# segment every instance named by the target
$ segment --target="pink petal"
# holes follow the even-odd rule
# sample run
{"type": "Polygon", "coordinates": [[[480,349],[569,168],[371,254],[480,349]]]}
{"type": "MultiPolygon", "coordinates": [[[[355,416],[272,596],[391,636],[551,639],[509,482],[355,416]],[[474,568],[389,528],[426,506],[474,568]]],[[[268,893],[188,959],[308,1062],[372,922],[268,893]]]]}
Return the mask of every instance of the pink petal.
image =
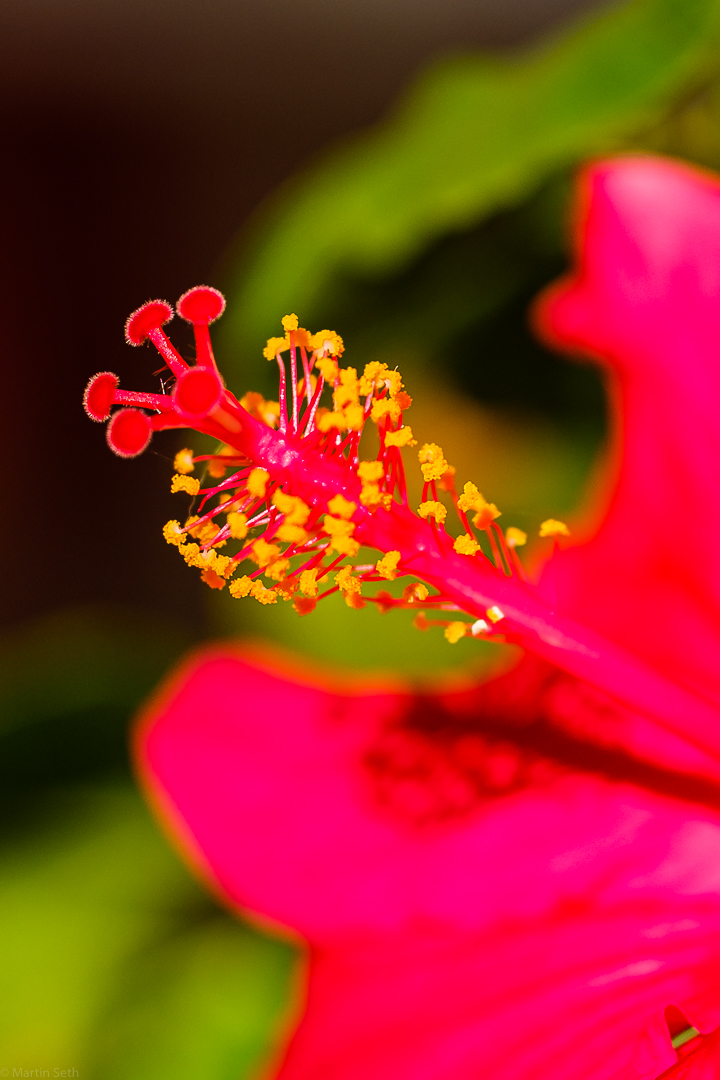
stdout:
{"type": "MultiPolygon", "coordinates": [[[[285,1080],[436,1080],[474,1080],[480,1074],[528,1080],[535,1077],[650,1080],[675,1060],[662,1019],[666,1004],[676,1003],[702,1031],[720,1024],[717,974],[720,951],[720,815],[702,807],[558,765],[497,738],[487,741],[467,730],[451,743],[401,721],[411,699],[386,687],[355,694],[323,688],[218,649],[188,663],[150,711],[139,740],[140,765],[157,801],[204,871],[232,903],[303,935],[313,946],[307,1011],[281,1074],[285,1080]]],[[[472,695],[458,694],[427,700],[427,717],[438,707],[457,718],[475,715],[472,695]]]]}
{"type": "Polygon", "coordinates": [[[700,1039],[694,1040],[692,1044],[688,1044],[689,1053],[666,1072],[658,1080],[720,1080],[720,1030],[700,1039]]]}
{"type": "MultiPolygon", "coordinates": [[[[562,553],[555,568],[558,609],[595,629],[707,698],[720,702],[720,423],[720,182],[697,169],[656,157],[630,156],[594,165],[583,178],[577,273],[546,296],[539,317],[546,334],[561,347],[600,358],[613,375],[614,399],[621,421],[616,457],[621,461],[617,483],[605,522],[591,541],[562,553]]],[[[546,573],[545,588],[553,587],[546,573]]]]}

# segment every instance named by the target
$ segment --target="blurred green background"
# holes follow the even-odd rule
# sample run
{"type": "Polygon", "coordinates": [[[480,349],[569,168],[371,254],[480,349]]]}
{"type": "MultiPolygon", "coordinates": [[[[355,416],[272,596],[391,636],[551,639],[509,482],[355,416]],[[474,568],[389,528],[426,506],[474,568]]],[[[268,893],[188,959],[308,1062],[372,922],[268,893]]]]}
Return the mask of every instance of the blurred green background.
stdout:
{"type": "Polygon", "coordinates": [[[152,388],[148,355],[123,348],[119,331],[127,311],[157,292],[173,297],[203,277],[228,291],[228,315],[218,329],[216,350],[231,388],[273,393],[272,370],[261,358],[262,344],[291,310],[309,327],[332,326],[342,334],[353,366],[378,358],[399,364],[414,400],[411,423],[418,438],[441,442],[450,461],[503,509],[503,522],[534,531],[542,517],[581,514],[607,427],[603,390],[597,371],[554,357],[533,340],[525,316],[532,297],[568,265],[566,218],[574,171],[593,155],[648,148],[720,168],[720,0],[643,0],[611,6],[511,3],[500,18],[492,4],[429,4],[409,26],[406,2],[329,12],[321,3],[286,3],[271,19],[263,5],[209,5],[201,13],[151,6],[58,7],[39,1],[3,12],[3,198],[2,289],[7,459],[13,452],[12,527],[4,530],[2,647],[0,654],[0,1068],[74,1068],[93,1080],[227,1080],[250,1076],[283,1031],[295,958],[290,948],[229,917],[192,879],[163,839],[133,786],[127,754],[127,727],[137,706],[182,653],[209,636],[259,634],[324,662],[372,670],[391,664],[411,679],[465,667],[481,672],[496,657],[468,638],[451,649],[440,637],[414,631],[404,613],[352,612],[334,598],[301,622],[287,606],[272,610],[204,590],[158,537],[163,522],[183,512],[167,493],[171,456],[186,440],[170,434],[141,462],[118,462],[76,407],[83,381],[97,368],[114,368],[128,387],[152,388]],[[17,550],[19,529],[43,537],[31,558],[17,550]]]}

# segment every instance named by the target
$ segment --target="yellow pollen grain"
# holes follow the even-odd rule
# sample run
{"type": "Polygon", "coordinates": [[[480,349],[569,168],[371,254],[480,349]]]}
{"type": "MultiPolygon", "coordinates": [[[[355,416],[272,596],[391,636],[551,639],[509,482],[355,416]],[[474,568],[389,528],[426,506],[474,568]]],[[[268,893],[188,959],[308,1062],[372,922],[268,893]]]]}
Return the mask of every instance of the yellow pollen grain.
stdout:
{"type": "Polygon", "coordinates": [[[351,404],[346,407],[344,411],[344,416],[348,431],[361,431],[365,422],[365,415],[363,407],[359,404],[351,404]]]}
{"type": "Polygon", "coordinates": [[[190,543],[189,544],[179,545],[178,550],[188,565],[193,565],[193,560],[200,554],[200,548],[198,544],[190,543]]]}
{"type": "Polygon", "coordinates": [[[383,377],[383,381],[389,392],[391,397],[396,398],[400,395],[403,385],[401,376],[399,371],[388,369],[385,364],[385,370],[383,377]]]}
{"type": "Polygon", "coordinates": [[[570,531],[565,523],[554,519],[548,519],[541,524],[539,534],[540,538],[565,536],[566,537],[570,536],[570,531]]]}
{"type": "Polygon", "coordinates": [[[199,553],[193,558],[191,565],[194,565],[201,569],[205,569],[214,568],[218,557],[216,552],[212,549],[204,551],[200,549],[199,553]]]}
{"type": "MultiPolygon", "coordinates": [[[[267,401],[257,392],[249,391],[240,400],[240,405],[255,418],[271,427],[276,427],[279,416],[279,402],[267,401]]],[[[237,452],[234,452],[234,456],[237,456],[237,452]]]]}
{"type": "Polygon", "coordinates": [[[444,457],[441,447],[436,444],[430,443],[426,443],[420,449],[418,456],[424,481],[427,483],[440,480],[448,469],[448,464],[444,457]]]}
{"type": "Polygon", "coordinates": [[[163,528],[163,535],[166,541],[170,544],[178,546],[184,543],[186,536],[179,522],[175,520],[172,520],[167,522],[163,528]]]}
{"type": "Polygon", "coordinates": [[[374,402],[371,409],[370,415],[372,420],[377,423],[388,417],[394,422],[398,421],[402,411],[400,405],[397,400],[391,397],[385,397],[374,402]]]}
{"type": "Polygon", "coordinates": [[[284,515],[285,523],[293,525],[304,525],[307,521],[310,515],[310,507],[299,497],[286,494],[280,488],[273,494],[272,501],[273,505],[284,515]]]}
{"type": "Polygon", "coordinates": [[[328,509],[331,514],[342,519],[349,520],[353,515],[357,509],[357,504],[354,502],[345,498],[342,494],[338,494],[328,501],[328,509]]]}
{"type": "Polygon", "coordinates": [[[472,536],[465,534],[455,539],[453,546],[455,551],[461,554],[473,556],[480,550],[480,545],[472,536]]]}
{"type": "Polygon", "coordinates": [[[335,582],[341,592],[360,593],[362,585],[359,579],[353,575],[353,568],[350,566],[344,566],[339,570],[335,576],[335,582]]]}
{"type": "Polygon", "coordinates": [[[412,428],[409,426],[405,426],[396,431],[387,432],[385,436],[385,443],[386,447],[411,447],[417,445],[417,441],[413,436],[412,428]]]}
{"type": "Polygon", "coordinates": [[[376,564],[376,569],[379,575],[388,580],[394,580],[397,576],[397,570],[402,554],[398,551],[389,551],[376,564]]]}
{"type": "Polygon", "coordinates": [[[348,536],[332,536],[328,546],[328,552],[334,551],[340,554],[350,557],[354,557],[360,549],[360,543],[348,536]]]}
{"type": "Polygon", "coordinates": [[[248,576],[244,576],[230,583],[229,588],[230,595],[239,599],[249,595],[254,583],[252,578],[248,576]]]}
{"type": "Polygon", "coordinates": [[[278,558],[280,554],[280,550],[279,546],[269,543],[260,536],[253,544],[250,558],[257,563],[260,568],[264,568],[268,566],[278,558]]]}
{"type": "Polygon", "coordinates": [[[331,357],[321,357],[316,358],[315,365],[327,383],[334,384],[339,374],[338,363],[331,357]]]}
{"type": "Polygon", "coordinates": [[[283,317],[282,322],[283,329],[288,333],[297,330],[299,323],[297,315],[293,313],[283,317]]]}
{"type": "MultiPolygon", "coordinates": [[[[314,351],[324,353],[325,355],[336,356],[342,355],[344,348],[343,340],[336,332],[328,330],[322,330],[309,337],[309,345],[314,351]]],[[[316,361],[316,366],[320,365],[316,361]]]]}
{"type": "Polygon", "coordinates": [[[208,460],[207,467],[208,475],[215,479],[219,479],[225,476],[227,469],[226,465],[221,462],[218,457],[208,460]]]}
{"type": "Polygon", "coordinates": [[[334,428],[340,431],[347,430],[347,421],[343,412],[327,411],[321,414],[318,411],[316,426],[321,433],[326,433],[334,428]]]}
{"type": "Polygon", "coordinates": [[[450,644],[455,644],[465,636],[467,624],[462,621],[453,621],[444,629],[444,636],[450,644]]]}
{"type": "Polygon", "coordinates": [[[260,412],[266,402],[263,396],[257,392],[249,391],[239,400],[239,405],[252,415],[260,417],[260,412]]]}
{"type": "Polygon", "coordinates": [[[176,472],[184,475],[194,471],[193,450],[186,448],[177,453],[174,458],[173,467],[176,472]]]}
{"type": "Polygon", "coordinates": [[[494,605],[486,610],[486,614],[492,623],[496,623],[505,618],[504,614],[500,608],[496,605],[494,605]]]}
{"type": "Polygon", "coordinates": [[[193,535],[204,545],[210,543],[220,531],[219,527],[211,521],[205,521],[199,526],[191,530],[193,535]]]}
{"type": "Polygon", "coordinates": [[[198,479],[180,474],[175,474],[172,479],[171,484],[171,493],[186,492],[192,496],[197,495],[200,489],[200,483],[198,479]]]}
{"type": "Polygon", "coordinates": [[[510,525],[506,532],[506,541],[509,547],[513,548],[525,545],[527,541],[527,533],[516,527],[510,525]]]}
{"type": "Polygon", "coordinates": [[[246,514],[236,511],[232,511],[227,516],[227,523],[230,529],[230,534],[233,539],[243,540],[247,535],[248,530],[246,514]]]}
{"type": "Polygon", "coordinates": [[[500,513],[495,505],[487,502],[474,483],[468,481],[464,486],[463,494],[458,498],[458,509],[463,512],[474,511],[481,513],[486,510],[492,513],[491,521],[494,517],[500,516],[500,513]]]}
{"type": "Polygon", "coordinates": [[[264,605],[273,604],[277,603],[278,597],[278,592],[274,589],[268,589],[259,581],[255,579],[250,590],[250,595],[254,597],[258,602],[264,605]]]}
{"type": "Polygon", "coordinates": [[[230,577],[238,565],[236,561],[227,556],[217,555],[217,556],[213,565],[213,571],[224,578],[230,577]]]}
{"type": "Polygon", "coordinates": [[[276,401],[267,400],[264,404],[260,418],[269,426],[273,428],[277,427],[280,413],[280,404],[276,401]]]}
{"type": "Polygon", "coordinates": [[[447,515],[447,509],[441,502],[431,500],[421,503],[418,509],[418,513],[421,518],[426,519],[431,516],[440,524],[444,523],[447,515]]]}
{"type": "Polygon", "coordinates": [[[415,582],[405,587],[402,594],[402,598],[405,602],[410,603],[422,602],[426,600],[429,594],[427,587],[423,584],[419,582],[415,582]]]}
{"type": "Polygon", "coordinates": [[[392,494],[381,492],[378,484],[365,482],[362,487],[360,497],[360,503],[374,513],[381,505],[384,509],[388,509],[392,502],[392,494]]]}
{"type": "Polygon", "coordinates": [[[325,515],[322,527],[324,532],[331,536],[351,536],[355,530],[355,523],[346,519],[336,518],[329,515],[325,515]]]}
{"type": "Polygon", "coordinates": [[[384,467],[382,462],[377,460],[371,461],[363,461],[358,464],[357,473],[361,480],[369,482],[378,482],[384,475],[384,467]]]}
{"type": "Polygon", "coordinates": [[[287,558],[279,558],[270,563],[265,569],[265,574],[269,579],[280,582],[284,580],[290,568],[290,560],[287,558]]]}
{"type": "Polygon", "coordinates": [[[375,389],[381,388],[384,383],[384,376],[389,370],[386,364],[378,361],[373,361],[366,364],[360,382],[360,393],[364,396],[371,393],[375,389]]]}
{"type": "Polygon", "coordinates": [[[249,494],[255,498],[263,498],[266,493],[267,484],[269,480],[269,473],[265,470],[261,468],[254,468],[249,475],[246,484],[249,494]]]}
{"type": "Polygon", "coordinates": [[[487,503],[484,507],[475,514],[473,518],[473,523],[476,527],[484,529],[488,528],[497,517],[502,516],[495,503],[487,503]]]}
{"type": "Polygon", "coordinates": [[[317,582],[318,568],[313,568],[301,572],[299,582],[299,590],[307,597],[311,598],[317,596],[318,590],[318,584],[317,582]]]}
{"type": "Polygon", "coordinates": [[[266,347],[263,351],[265,358],[269,360],[273,360],[278,352],[282,352],[289,347],[289,340],[287,336],[284,337],[272,337],[268,339],[266,347]]]}
{"type": "Polygon", "coordinates": [[[302,544],[306,542],[309,536],[308,532],[301,526],[285,522],[277,528],[276,537],[283,542],[297,544],[302,544]]]}
{"type": "Polygon", "coordinates": [[[339,371],[339,382],[333,393],[333,398],[336,408],[340,409],[349,404],[357,402],[359,398],[359,389],[358,385],[357,372],[355,368],[349,367],[339,371]]]}

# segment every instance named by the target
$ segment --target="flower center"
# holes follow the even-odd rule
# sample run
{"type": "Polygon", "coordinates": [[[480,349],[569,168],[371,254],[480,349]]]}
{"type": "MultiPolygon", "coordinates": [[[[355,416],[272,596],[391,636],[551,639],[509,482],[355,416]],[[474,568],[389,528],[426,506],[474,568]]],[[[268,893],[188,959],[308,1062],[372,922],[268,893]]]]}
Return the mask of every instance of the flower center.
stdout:
{"type": "Polygon", "coordinates": [[[223,439],[216,454],[195,456],[189,449],[177,454],[172,489],[198,498],[197,513],[184,522],[167,522],[164,535],[212,588],[223,588],[230,579],[229,593],[236,598],[250,596],[265,604],[289,599],[301,615],[308,614],[322,598],[339,590],[352,609],[374,603],[383,613],[395,607],[420,607],[419,629],[439,624],[452,644],[464,636],[492,636],[504,613],[494,604],[475,621],[443,618],[428,620],[425,612],[461,611],[455,599],[437,586],[432,594],[424,582],[413,580],[396,596],[384,589],[368,593],[368,586],[412,575],[412,566],[431,549],[438,554],[480,561],[497,574],[527,580],[517,553],[527,535],[512,526],[505,536],[496,521],[501,512],[470,482],[459,495],[455,487],[455,472],[438,445],[428,442],[417,452],[424,483],[418,514],[410,511],[401,450],[417,444],[403,416],[412,403],[398,372],[379,362],[367,363],[362,373],[339,364],[344,342],[334,331],[307,332],[293,315],[283,318],[284,336],[270,339],[263,354],[279,366],[279,401],[271,402],[252,392],[239,401],[225,390],[214,359],[208,326],[225,308],[220,293],[203,286],[186,292],[177,305],[178,314],[194,325],[198,362],[190,367],[176,351],[162,328],[173,315],[169,304],[152,301],[129,316],[125,337],[133,346],[151,340],[176,377],[169,395],[121,392],[117,376],[104,371],[90,381],[85,396],[85,409],[94,420],[107,420],[114,404],[126,405],[109,420],[108,440],[113,451],[128,458],[145,450],[154,429],[188,425],[223,439]],[[369,422],[377,426],[380,446],[376,460],[359,460],[360,437],[369,422]],[[371,564],[356,562],[361,545],[380,548],[382,557],[371,564]],[[454,540],[446,530],[447,511],[452,508],[464,532],[454,540]],[[190,475],[199,465],[204,469],[202,481],[190,475]]]}
{"type": "MultiPolygon", "coordinates": [[[[715,775],[717,757],[705,734],[717,725],[716,708],[607,640],[562,615],[528,580],[517,553],[528,537],[519,528],[499,529],[497,505],[486,500],[472,481],[457,491],[454,470],[437,444],[425,443],[417,452],[424,485],[419,508],[409,506],[402,451],[417,444],[404,416],[411,403],[398,372],[379,362],[367,363],[361,375],[353,367],[340,367],[343,340],[331,330],[310,334],[292,314],[283,318],[283,336],[269,339],[263,355],[279,367],[278,401],[250,392],[239,400],[224,386],[213,355],[208,325],[224,311],[224,300],[218,291],[202,285],[183,294],[176,311],[194,326],[197,362],[192,366],[178,353],[162,329],[174,313],[165,301],[150,301],[131,315],[126,324],[126,340],[136,347],[150,340],[171,372],[160,393],[121,391],[117,376],[103,371],[91,380],[85,392],[85,409],[93,421],[108,420],[107,442],[118,455],[131,458],[145,450],[155,430],[191,427],[218,440],[215,453],[196,455],[186,448],[176,456],[171,488],[197,500],[190,518],[166,523],[163,534],[209,586],[265,604],[290,601],[301,616],[309,613],[323,597],[339,591],[352,609],[373,603],[382,613],[398,607],[414,607],[419,630],[438,624],[451,644],[467,636],[517,643],[646,715],[703,751],[707,762],[698,771],[715,775]],[[360,460],[360,438],[367,423],[376,425],[380,446],[375,460],[360,460]],[[380,551],[380,559],[360,560],[361,547],[380,551]],[[463,530],[456,536],[446,527],[450,512],[463,530]],[[405,588],[378,588],[405,577],[405,588]]],[[[549,518],[539,530],[556,548],[569,531],[563,523],[549,518]]]]}

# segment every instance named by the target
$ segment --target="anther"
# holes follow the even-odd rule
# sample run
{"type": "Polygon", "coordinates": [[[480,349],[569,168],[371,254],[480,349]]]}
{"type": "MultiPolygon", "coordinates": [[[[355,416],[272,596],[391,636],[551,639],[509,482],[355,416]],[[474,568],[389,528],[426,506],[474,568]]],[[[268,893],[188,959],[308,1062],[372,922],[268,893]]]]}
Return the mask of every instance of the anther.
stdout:
{"type": "Polygon", "coordinates": [[[556,538],[560,536],[570,537],[570,531],[565,523],[554,519],[548,519],[541,524],[539,535],[542,539],[549,537],[556,538]]]}
{"type": "Polygon", "coordinates": [[[129,408],[120,410],[114,414],[106,430],[107,441],[112,451],[117,455],[124,458],[131,458],[137,456],[145,450],[152,436],[152,425],[149,417],[138,409],[129,408]]]}

